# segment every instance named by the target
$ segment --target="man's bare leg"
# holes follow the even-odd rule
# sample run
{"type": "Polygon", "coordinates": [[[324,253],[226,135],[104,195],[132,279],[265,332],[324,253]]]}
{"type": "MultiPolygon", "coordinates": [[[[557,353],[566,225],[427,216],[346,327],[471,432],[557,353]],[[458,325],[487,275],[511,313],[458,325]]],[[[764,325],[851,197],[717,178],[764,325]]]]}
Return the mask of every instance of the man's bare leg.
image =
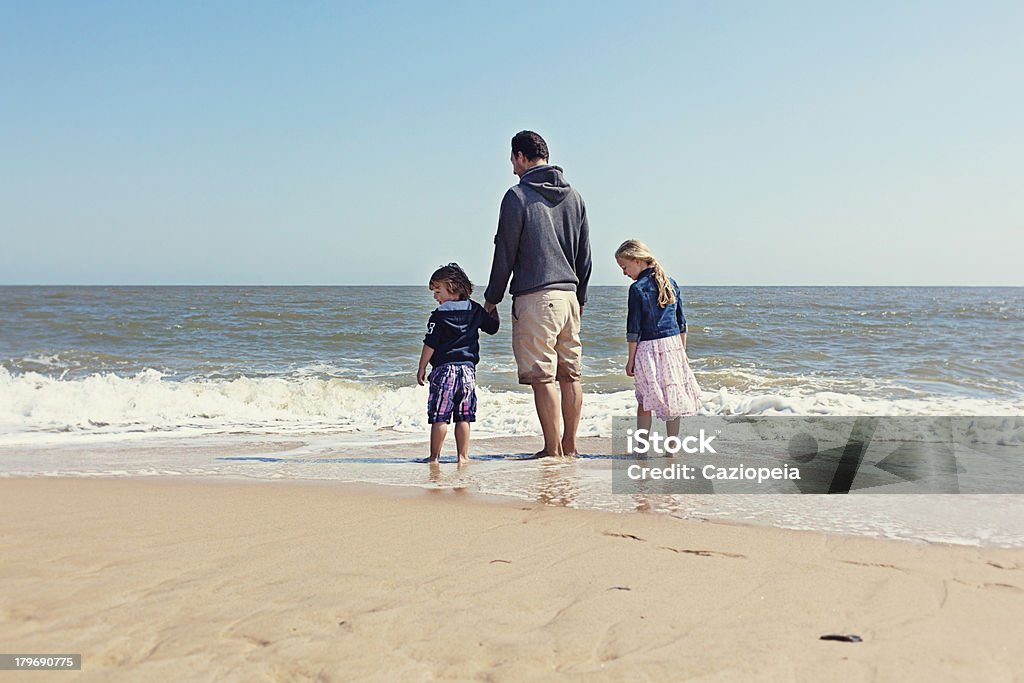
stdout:
{"type": "Polygon", "coordinates": [[[544,437],[544,445],[543,454],[549,456],[561,456],[563,453],[560,438],[560,414],[558,390],[553,382],[540,382],[532,384],[534,395],[536,412],[540,421],[544,437]]]}
{"type": "Polygon", "coordinates": [[[431,423],[430,440],[430,461],[434,462],[438,461],[440,456],[442,447],[447,433],[447,423],[443,422],[431,423]]]}
{"type": "Polygon", "coordinates": [[[576,441],[581,414],[582,404],[582,389],[581,382],[563,380],[559,382],[561,395],[561,412],[564,428],[561,443],[563,455],[573,457],[579,456],[576,441]]]}
{"type": "Polygon", "coordinates": [[[466,421],[457,421],[455,424],[455,436],[459,465],[468,462],[468,456],[470,436],[470,422],[466,421]]]}

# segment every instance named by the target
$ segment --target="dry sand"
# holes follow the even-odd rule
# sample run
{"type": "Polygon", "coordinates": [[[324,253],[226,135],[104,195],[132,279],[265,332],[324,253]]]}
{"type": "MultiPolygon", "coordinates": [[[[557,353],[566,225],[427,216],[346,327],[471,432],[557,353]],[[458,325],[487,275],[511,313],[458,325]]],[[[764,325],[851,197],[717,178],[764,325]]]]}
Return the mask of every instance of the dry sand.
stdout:
{"type": "Polygon", "coordinates": [[[719,524],[688,523],[656,515],[590,512],[531,504],[487,502],[455,491],[413,492],[332,485],[135,480],[0,479],[0,653],[83,653],[82,672],[0,672],[0,681],[256,681],[269,680],[720,681],[1019,680],[1024,668],[1024,551],[928,545],[719,524]],[[858,633],[864,641],[856,644],[818,640],[825,633],[858,633]]]}

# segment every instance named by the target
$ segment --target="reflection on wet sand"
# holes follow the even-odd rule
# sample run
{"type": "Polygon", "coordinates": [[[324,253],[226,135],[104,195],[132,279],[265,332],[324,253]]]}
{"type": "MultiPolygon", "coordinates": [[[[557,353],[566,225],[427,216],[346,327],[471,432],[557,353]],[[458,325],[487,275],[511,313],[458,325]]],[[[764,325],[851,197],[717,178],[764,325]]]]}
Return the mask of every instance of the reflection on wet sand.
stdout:
{"type": "Polygon", "coordinates": [[[434,461],[428,463],[429,472],[428,477],[430,483],[436,486],[426,489],[430,492],[436,494],[450,491],[460,495],[466,494],[473,483],[469,475],[469,468],[468,463],[458,463],[453,472],[450,468],[442,468],[442,463],[434,461]]]}
{"type": "Polygon", "coordinates": [[[579,495],[579,481],[576,461],[572,459],[551,458],[541,462],[538,472],[536,499],[543,504],[563,506],[567,507],[572,505],[576,502],[579,495]]]}
{"type": "Polygon", "coordinates": [[[673,495],[649,495],[635,495],[631,496],[634,502],[634,510],[638,512],[651,512],[673,514],[682,513],[686,512],[681,504],[681,498],[673,495]]]}

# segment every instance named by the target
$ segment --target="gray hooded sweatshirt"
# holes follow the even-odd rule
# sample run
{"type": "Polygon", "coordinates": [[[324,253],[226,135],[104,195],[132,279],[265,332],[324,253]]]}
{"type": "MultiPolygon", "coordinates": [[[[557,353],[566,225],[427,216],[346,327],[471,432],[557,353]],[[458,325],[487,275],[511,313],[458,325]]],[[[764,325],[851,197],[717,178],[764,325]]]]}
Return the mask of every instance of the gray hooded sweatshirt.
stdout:
{"type": "Polygon", "coordinates": [[[510,292],[513,296],[544,290],[575,291],[580,305],[586,303],[586,291],[592,268],[589,230],[584,202],[578,192],[569,185],[559,166],[541,165],[524,172],[519,184],[510,188],[502,198],[489,283],[484,296],[486,301],[497,305],[503,298],[511,276],[510,292]]]}

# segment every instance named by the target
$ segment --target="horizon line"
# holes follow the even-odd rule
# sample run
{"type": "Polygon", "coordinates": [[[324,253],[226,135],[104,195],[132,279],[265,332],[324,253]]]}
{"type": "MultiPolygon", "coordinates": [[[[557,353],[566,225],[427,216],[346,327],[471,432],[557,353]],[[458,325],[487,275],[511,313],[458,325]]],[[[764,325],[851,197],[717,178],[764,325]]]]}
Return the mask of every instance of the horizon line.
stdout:
{"type": "MultiPolygon", "coordinates": [[[[426,288],[424,284],[390,284],[356,283],[331,284],[295,283],[284,284],[276,283],[131,283],[93,283],[89,284],[73,283],[48,283],[44,284],[0,283],[0,287],[132,287],[147,288],[170,287],[243,287],[247,288],[268,287],[297,288],[308,287],[313,288],[356,287],[397,288],[419,287],[426,288]]],[[[1024,284],[853,284],[846,283],[824,284],[694,284],[686,283],[684,287],[721,287],[725,288],[748,287],[768,288],[775,287],[800,288],[826,288],[830,287],[869,288],[1024,288],[1024,284]]],[[[590,284],[587,289],[601,287],[615,288],[628,286],[629,282],[619,284],[590,284]]]]}

